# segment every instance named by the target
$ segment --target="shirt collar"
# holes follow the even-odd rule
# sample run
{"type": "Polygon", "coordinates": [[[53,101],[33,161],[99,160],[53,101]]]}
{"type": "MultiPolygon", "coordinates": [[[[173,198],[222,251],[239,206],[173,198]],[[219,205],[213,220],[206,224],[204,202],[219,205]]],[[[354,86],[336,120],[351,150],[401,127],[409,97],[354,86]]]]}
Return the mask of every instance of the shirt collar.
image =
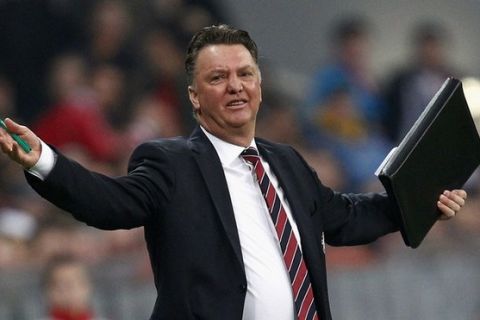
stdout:
{"type": "MultiPolygon", "coordinates": [[[[204,128],[201,125],[200,127],[210,141],[213,145],[219,157],[222,164],[227,166],[232,164],[233,160],[234,162],[246,148],[242,146],[235,145],[225,141],[217,137],[210,133],[204,128]]],[[[252,140],[249,146],[252,147],[257,148],[256,145],[255,140],[252,140]]]]}

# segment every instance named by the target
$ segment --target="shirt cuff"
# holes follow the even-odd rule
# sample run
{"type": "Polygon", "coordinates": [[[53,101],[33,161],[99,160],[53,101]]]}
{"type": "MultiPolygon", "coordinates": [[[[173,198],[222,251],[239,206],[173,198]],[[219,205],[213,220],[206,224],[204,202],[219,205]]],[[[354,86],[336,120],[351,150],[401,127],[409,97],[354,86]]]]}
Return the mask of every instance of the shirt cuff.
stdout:
{"type": "Polygon", "coordinates": [[[55,164],[57,155],[52,149],[52,148],[42,141],[41,142],[42,150],[39,159],[35,165],[26,171],[35,176],[41,180],[45,180],[49,174],[53,169],[55,164]]]}

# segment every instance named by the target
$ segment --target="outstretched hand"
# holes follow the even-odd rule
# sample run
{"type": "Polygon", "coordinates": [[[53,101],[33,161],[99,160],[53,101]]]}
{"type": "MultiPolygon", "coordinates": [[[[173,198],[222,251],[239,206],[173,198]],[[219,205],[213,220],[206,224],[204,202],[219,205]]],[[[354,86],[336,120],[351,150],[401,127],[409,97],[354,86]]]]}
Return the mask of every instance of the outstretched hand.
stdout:
{"type": "Polygon", "coordinates": [[[465,204],[467,197],[467,192],[461,189],[460,190],[444,191],[440,196],[437,202],[437,206],[442,213],[440,217],[441,220],[445,220],[453,218],[461,209],[465,204]]]}
{"type": "Polygon", "coordinates": [[[12,120],[7,118],[5,121],[8,131],[0,127],[0,149],[13,160],[21,165],[25,168],[29,168],[35,165],[40,157],[41,151],[41,143],[39,138],[28,128],[18,124],[12,120]],[[24,140],[30,145],[31,149],[30,153],[26,153],[10,135],[9,132],[16,134],[24,140]]]}

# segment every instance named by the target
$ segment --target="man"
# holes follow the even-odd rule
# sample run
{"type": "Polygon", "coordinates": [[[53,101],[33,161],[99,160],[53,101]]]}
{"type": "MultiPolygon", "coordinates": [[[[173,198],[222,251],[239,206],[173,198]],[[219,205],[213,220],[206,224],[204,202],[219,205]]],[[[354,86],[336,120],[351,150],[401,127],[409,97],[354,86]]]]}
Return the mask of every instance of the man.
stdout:
{"type": "Polygon", "coordinates": [[[55,257],[48,263],[42,279],[44,287],[48,313],[48,317],[43,319],[48,320],[101,320],[101,318],[95,316],[94,310],[92,306],[92,286],[86,266],[71,256],[62,256],[55,257]]]}
{"type": "MultiPolygon", "coordinates": [[[[8,129],[24,138],[34,149],[28,154],[23,153],[5,131],[0,131],[0,145],[3,151],[28,170],[25,178],[39,194],[87,224],[104,229],[144,227],[157,290],[157,299],[151,319],[331,319],[328,300],[323,242],[338,245],[351,245],[371,242],[381,235],[398,230],[391,203],[384,194],[353,195],[338,194],[321,184],[316,175],[296,151],[289,147],[254,138],[256,116],[261,102],[261,76],[257,61],[257,47],[247,32],[222,25],[205,28],[194,36],[187,51],[186,70],[189,81],[188,93],[199,125],[189,138],[160,139],[140,145],[131,156],[126,177],[110,178],[87,170],[44,144],[27,128],[7,120],[8,129]]],[[[452,217],[464,204],[466,194],[462,189],[440,195],[438,206],[445,217],[452,217]]]]}
{"type": "Polygon", "coordinates": [[[448,52],[451,48],[449,36],[447,30],[440,24],[433,22],[426,22],[424,21],[415,26],[411,35],[412,45],[411,61],[405,66],[395,71],[384,90],[384,94],[389,107],[388,111],[389,115],[384,119],[386,120],[385,127],[391,139],[396,143],[405,135],[433,96],[441,86],[449,75],[455,74],[459,74],[448,59],[448,52]]]}
{"type": "Polygon", "coordinates": [[[372,174],[385,156],[393,147],[384,136],[381,126],[385,113],[385,106],[378,93],[377,86],[369,65],[371,32],[368,20],[360,16],[349,16],[341,19],[334,24],[331,34],[332,55],[328,64],[322,64],[314,74],[310,86],[303,112],[303,130],[306,142],[313,149],[327,150],[331,152],[342,168],[345,185],[344,190],[356,192],[366,190],[378,190],[379,180],[372,174]]]}

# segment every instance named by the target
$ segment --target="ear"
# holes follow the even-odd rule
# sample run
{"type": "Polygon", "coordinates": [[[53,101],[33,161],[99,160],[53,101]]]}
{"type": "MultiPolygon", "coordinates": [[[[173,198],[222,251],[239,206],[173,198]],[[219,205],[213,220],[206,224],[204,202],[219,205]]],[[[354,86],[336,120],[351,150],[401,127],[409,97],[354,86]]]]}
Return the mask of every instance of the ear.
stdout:
{"type": "Polygon", "coordinates": [[[260,102],[261,103],[263,101],[262,92],[261,79],[260,81],[259,88],[260,102]]]}
{"type": "Polygon", "coordinates": [[[195,89],[193,85],[189,85],[191,86],[188,86],[188,90],[189,98],[191,102],[195,113],[198,113],[200,110],[200,103],[199,103],[197,91],[195,89]]]}
{"type": "Polygon", "coordinates": [[[261,103],[263,99],[262,96],[262,75],[260,70],[257,65],[258,71],[258,77],[259,85],[260,101],[261,103]]]}
{"type": "Polygon", "coordinates": [[[261,78],[260,81],[259,89],[260,99],[260,104],[263,100],[262,93],[261,78]]]}

